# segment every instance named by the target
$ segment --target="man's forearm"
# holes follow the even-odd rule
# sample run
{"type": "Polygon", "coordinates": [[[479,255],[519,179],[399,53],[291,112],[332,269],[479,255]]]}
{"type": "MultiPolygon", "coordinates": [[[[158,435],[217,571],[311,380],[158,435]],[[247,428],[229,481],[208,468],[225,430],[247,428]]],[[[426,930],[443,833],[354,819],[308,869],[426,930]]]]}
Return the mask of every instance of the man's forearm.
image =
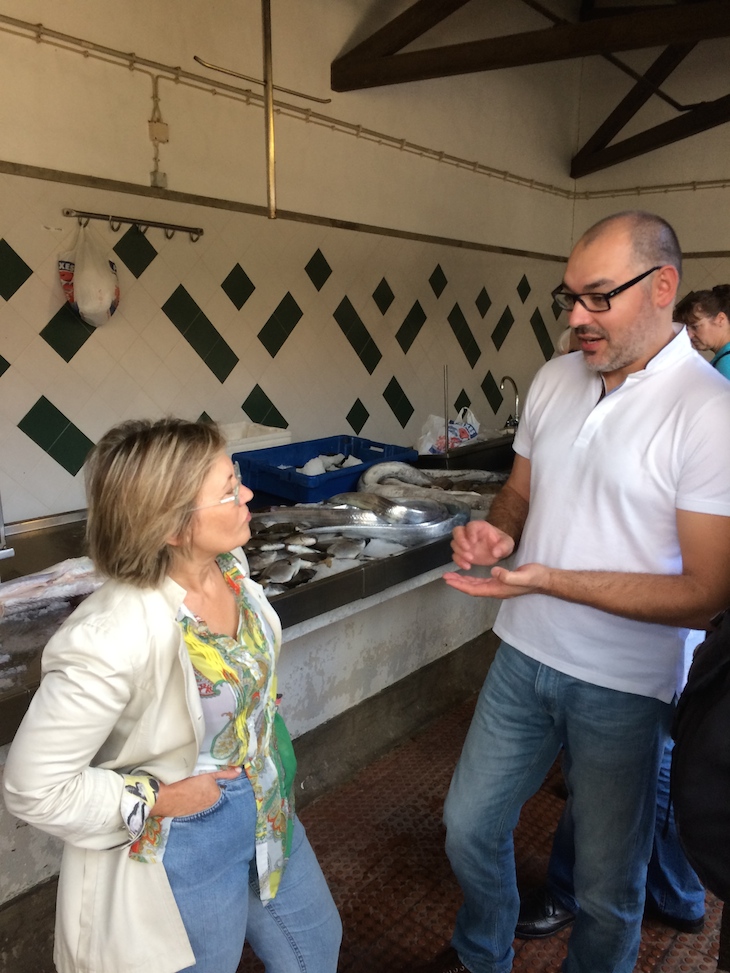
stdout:
{"type": "Polygon", "coordinates": [[[696,579],[683,575],[658,575],[595,571],[576,571],[547,568],[544,583],[539,586],[538,591],[568,601],[586,605],[617,615],[645,622],[701,629],[707,628],[711,617],[730,604],[730,586],[724,583],[711,590],[696,579]]]}
{"type": "Polygon", "coordinates": [[[490,508],[487,520],[499,529],[514,539],[516,548],[520,540],[529,510],[529,503],[518,493],[507,484],[506,484],[495,498],[490,508]]]}

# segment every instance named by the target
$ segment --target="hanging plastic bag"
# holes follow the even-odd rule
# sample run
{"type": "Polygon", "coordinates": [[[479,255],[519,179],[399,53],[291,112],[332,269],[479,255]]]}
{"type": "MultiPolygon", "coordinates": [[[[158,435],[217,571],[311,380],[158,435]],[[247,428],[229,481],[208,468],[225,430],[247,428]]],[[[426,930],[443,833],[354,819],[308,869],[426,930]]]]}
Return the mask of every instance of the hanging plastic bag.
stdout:
{"type": "Polygon", "coordinates": [[[119,290],[116,266],[106,255],[103,244],[87,226],[78,226],[69,250],[59,253],[58,261],[59,275],[67,301],[86,323],[97,327],[109,320],[119,304],[119,290]]]}
{"type": "MultiPolygon", "coordinates": [[[[469,408],[463,408],[459,413],[457,419],[449,420],[448,427],[448,449],[451,450],[467,444],[476,438],[481,425],[469,408]]],[[[446,435],[444,418],[430,415],[422,427],[421,435],[417,443],[418,454],[436,454],[445,452],[446,435]]]]}

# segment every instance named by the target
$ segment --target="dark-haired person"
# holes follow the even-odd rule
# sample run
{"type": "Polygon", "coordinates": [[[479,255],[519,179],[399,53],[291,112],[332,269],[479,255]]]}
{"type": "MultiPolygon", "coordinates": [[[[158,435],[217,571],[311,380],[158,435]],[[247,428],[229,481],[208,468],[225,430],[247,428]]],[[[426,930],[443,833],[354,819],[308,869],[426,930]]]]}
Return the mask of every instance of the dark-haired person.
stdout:
{"type": "Polygon", "coordinates": [[[533,380],[516,436],[514,468],[485,521],[475,521],[453,531],[454,562],[462,569],[493,564],[515,552],[514,567],[494,566],[489,577],[448,573],[445,580],[458,591],[503,600],[494,629],[502,640],[486,678],[445,803],[446,851],[465,897],[451,941],[455,951],[441,957],[431,970],[506,973],[512,968],[512,942],[519,911],[512,836],[523,803],[537,791],[562,745],[575,837],[574,886],[578,908],[562,969],[566,973],[633,973],[638,952],[647,870],[654,831],[657,771],[682,675],[687,630],[703,628],[730,600],[730,385],[693,351],[684,328],[677,333],[672,317],[681,270],[681,250],[672,227],[656,215],[633,210],[606,218],[587,231],[574,247],[554,299],[568,314],[581,350],[547,362],[533,380]]]}
{"type": "Polygon", "coordinates": [[[241,484],[215,425],[172,420],[127,422],[107,432],[87,460],[88,542],[95,565],[109,580],[78,607],[49,642],[43,654],[41,683],[11,747],[3,782],[7,807],[20,818],[65,840],[58,895],[54,959],[58,973],[235,973],[246,937],[271,973],[335,973],[341,935],[339,915],[294,808],[291,787],[294,769],[290,740],[276,708],[276,663],[281,637],[280,621],[257,584],[249,579],[241,546],[250,538],[249,489],[241,484]]]}
{"type": "Polygon", "coordinates": [[[676,305],[674,314],[675,320],[685,324],[694,348],[700,351],[712,351],[714,355],[710,363],[722,374],[730,380],[730,284],[720,284],[710,289],[691,292],[676,305]]]}

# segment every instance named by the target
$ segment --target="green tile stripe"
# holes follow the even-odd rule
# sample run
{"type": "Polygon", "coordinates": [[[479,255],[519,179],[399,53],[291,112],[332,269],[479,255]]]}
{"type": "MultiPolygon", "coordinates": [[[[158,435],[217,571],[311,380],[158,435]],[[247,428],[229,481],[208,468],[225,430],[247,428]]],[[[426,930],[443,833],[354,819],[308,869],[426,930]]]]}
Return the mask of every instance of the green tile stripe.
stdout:
{"type": "Polygon", "coordinates": [[[396,338],[404,353],[407,353],[420,331],[426,320],[426,315],[418,301],[416,301],[408,313],[396,335],[396,338]]]}
{"type": "Polygon", "coordinates": [[[471,399],[463,388],[454,403],[454,407],[457,413],[461,411],[464,408],[468,408],[471,404],[471,399]]]}
{"type": "Polygon", "coordinates": [[[483,287],[476,299],[475,304],[482,318],[483,319],[491,306],[492,302],[486,289],[483,287]]]}
{"type": "Polygon", "coordinates": [[[32,270],[10,245],[6,240],[2,239],[0,243],[0,296],[6,300],[10,299],[32,274],[32,270]]]}
{"type": "Polygon", "coordinates": [[[481,385],[482,390],[494,414],[496,414],[501,406],[504,398],[495,379],[489,370],[481,385]]]}
{"type": "Polygon", "coordinates": [[[531,291],[531,287],[527,278],[524,274],[517,287],[518,294],[523,304],[524,304],[531,291]]]}
{"type": "Polygon", "coordinates": [[[539,344],[544,357],[546,361],[550,359],[554,352],[554,347],[540,310],[536,309],[530,319],[531,326],[539,344]]]}
{"type": "Polygon", "coordinates": [[[287,292],[258,334],[258,338],[272,357],[274,358],[288,338],[301,318],[303,313],[290,292],[287,292]]]}
{"type": "Polygon", "coordinates": [[[95,328],[82,320],[69,304],[65,303],[41,331],[40,335],[66,362],[70,362],[75,355],[94,332],[95,328]]]}
{"type": "Polygon", "coordinates": [[[95,444],[84,434],[59,410],[44,396],[41,396],[34,405],[18,424],[18,428],[22,431],[68,472],[75,476],[81,468],[89,451],[95,444]]]}
{"type": "Polygon", "coordinates": [[[161,308],[173,324],[219,380],[222,384],[238,362],[238,358],[184,287],[180,285],[161,308]]]}
{"type": "Polygon", "coordinates": [[[345,296],[334,312],[333,316],[369,374],[372,374],[383,356],[350,301],[345,296]]]}
{"type": "Polygon", "coordinates": [[[506,339],[514,323],[514,317],[509,307],[506,307],[491,335],[492,340],[497,350],[499,350],[506,339]]]}
{"type": "Polygon", "coordinates": [[[383,396],[403,429],[407,424],[414,412],[414,408],[407,397],[402,387],[395,377],[393,377],[384,391],[383,396]]]}
{"type": "Polygon", "coordinates": [[[257,383],[242,404],[241,408],[253,422],[285,429],[290,425],[257,383]]]}
{"type": "Polygon", "coordinates": [[[10,366],[10,362],[6,360],[3,356],[0,356],[0,375],[1,377],[10,366]]]}
{"type": "Polygon", "coordinates": [[[473,368],[481,355],[481,351],[471,330],[465,317],[457,302],[449,314],[447,319],[457,340],[471,367],[473,368]]]}

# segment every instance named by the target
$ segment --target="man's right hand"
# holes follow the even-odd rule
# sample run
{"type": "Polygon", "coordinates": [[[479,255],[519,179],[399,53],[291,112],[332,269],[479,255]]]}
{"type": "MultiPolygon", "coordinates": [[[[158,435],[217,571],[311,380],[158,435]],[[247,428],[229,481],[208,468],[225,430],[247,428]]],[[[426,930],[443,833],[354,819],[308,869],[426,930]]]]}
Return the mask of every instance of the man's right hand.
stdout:
{"type": "Polygon", "coordinates": [[[475,520],[468,522],[464,527],[455,527],[451,544],[453,552],[453,560],[462,570],[468,570],[475,565],[492,565],[511,554],[515,546],[514,539],[498,528],[486,521],[475,520]]]}

